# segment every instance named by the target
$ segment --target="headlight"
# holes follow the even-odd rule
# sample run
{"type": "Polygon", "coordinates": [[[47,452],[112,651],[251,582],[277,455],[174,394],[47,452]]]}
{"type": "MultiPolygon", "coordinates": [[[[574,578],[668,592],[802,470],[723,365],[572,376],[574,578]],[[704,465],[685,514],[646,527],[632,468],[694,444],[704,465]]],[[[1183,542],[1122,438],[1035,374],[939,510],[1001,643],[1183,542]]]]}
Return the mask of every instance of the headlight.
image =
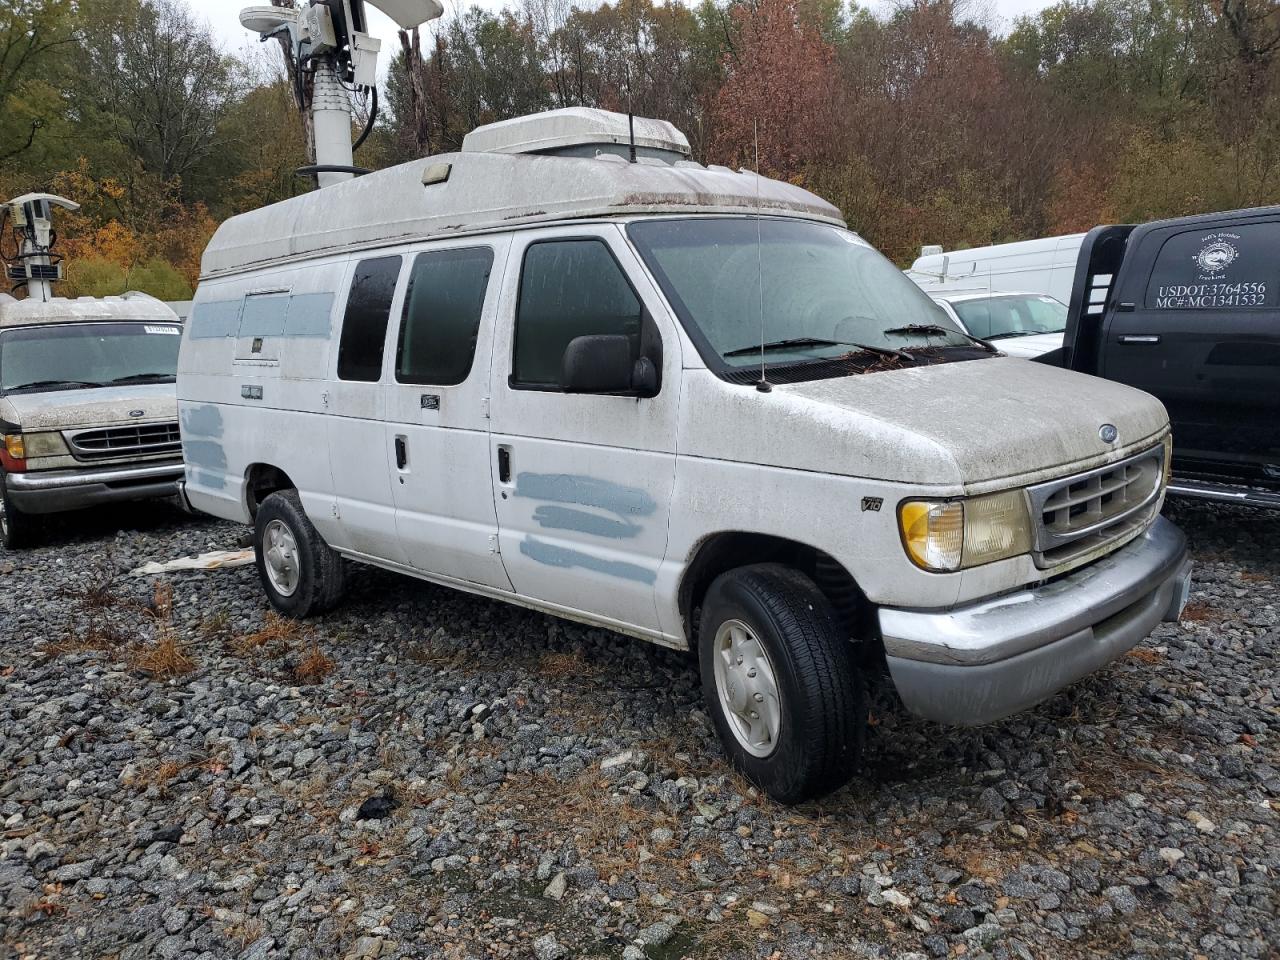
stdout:
{"type": "Polygon", "coordinates": [[[61,433],[54,431],[41,432],[29,433],[24,436],[26,457],[30,459],[46,457],[69,455],[69,450],[61,433]]]}
{"type": "Polygon", "coordinates": [[[899,523],[905,549],[915,564],[930,571],[955,571],[1027,553],[1031,547],[1030,522],[1023,490],[1014,490],[962,500],[942,501],[906,501],[899,507],[899,523]]]}

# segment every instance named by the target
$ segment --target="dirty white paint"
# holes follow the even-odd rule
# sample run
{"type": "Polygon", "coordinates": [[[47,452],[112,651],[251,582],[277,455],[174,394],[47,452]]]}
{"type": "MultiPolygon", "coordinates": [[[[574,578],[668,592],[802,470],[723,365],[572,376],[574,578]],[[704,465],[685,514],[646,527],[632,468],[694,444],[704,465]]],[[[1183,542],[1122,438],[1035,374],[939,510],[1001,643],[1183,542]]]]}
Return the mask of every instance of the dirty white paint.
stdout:
{"type": "Polygon", "coordinates": [[[0,328],[55,323],[96,321],[101,322],[132,321],[177,322],[179,318],[166,304],[146,294],[130,293],[122,296],[95,298],[90,297],[70,298],[54,297],[47,301],[6,299],[0,300],[0,328]]]}
{"type": "Polygon", "coordinates": [[[765,394],[711,374],[621,229],[638,216],[752,212],[757,198],[767,213],[839,224],[836,209],[801,189],[729,170],[587,158],[465,153],[418,161],[234,218],[224,223],[209,246],[180,360],[179,403],[197,446],[188,455],[187,493],[194,506],[223,517],[249,520],[244,478],[255,463],[276,466],[296,483],[308,514],[327,541],[346,556],[673,645],[687,643],[677,600],[682,579],[702,543],[722,532],[750,532],[785,537],[823,550],[844,565],[873,603],[914,608],[947,607],[1041,581],[1047,576],[1025,555],[956,574],[928,574],[908,562],[897,527],[897,504],[910,497],[948,497],[1007,489],[1082,471],[1160,442],[1169,422],[1158,400],[1120,385],[1004,357],[780,386],[765,394]],[[531,242],[553,238],[597,238],[608,246],[662,338],[661,391],[653,398],[575,395],[511,385],[514,327],[523,254],[531,242]],[[395,359],[410,264],[419,252],[480,244],[494,251],[473,364],[464,382],[450,386],[399,384],[395,359]],[[337,379],[337,348],[354,263],[374,255],[403,258],[377,383],[347,383],[337,379]],[[300,293],[328,307],[292,331],[288,319],[300,293]],[[448,183],[422,186],[422,170],[441,161],[454,165],[448,183]],[[1119,427],[1121,442],[1105,446],[1097,435],[1103,421],[1119,427]],[[278,300],[245,312],[254,297],[278,300]],[[408,453],[405,465],[397,464],[397,440],[408,453]]]}

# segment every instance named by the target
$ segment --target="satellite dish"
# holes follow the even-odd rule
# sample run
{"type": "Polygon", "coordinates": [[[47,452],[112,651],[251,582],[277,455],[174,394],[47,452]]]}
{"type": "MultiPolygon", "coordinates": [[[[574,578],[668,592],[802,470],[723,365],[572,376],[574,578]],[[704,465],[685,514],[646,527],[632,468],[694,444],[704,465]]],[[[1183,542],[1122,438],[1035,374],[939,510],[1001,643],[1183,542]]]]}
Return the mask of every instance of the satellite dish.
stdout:
{"type": "Polygon", "coordinates": [[[261,34],[269,33],[282,26],[295,25],[297,21],[297,11],[287,8],[280,8],[272,6],[257,6],[241,9],[239,16],[239,20],[242,26],[250,31],[261,34]]]}
{"type": "Polygon", "coordinates": [[[443,16],[444,9],[440,0],[368,0],[368,3],[385,14],[403,29],[409,29],[443,16]]]}

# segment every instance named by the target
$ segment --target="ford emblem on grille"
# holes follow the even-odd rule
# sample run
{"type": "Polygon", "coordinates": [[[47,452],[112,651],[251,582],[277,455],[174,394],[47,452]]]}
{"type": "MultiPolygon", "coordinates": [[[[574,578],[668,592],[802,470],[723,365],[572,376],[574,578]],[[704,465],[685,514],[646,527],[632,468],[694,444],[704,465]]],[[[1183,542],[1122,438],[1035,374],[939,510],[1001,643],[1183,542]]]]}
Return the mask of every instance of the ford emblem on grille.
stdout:
{"type": "Polygon", "coordinates": [[[129,411],[128,415],[132,418],[139,418],[144,416],[145,411],[141,409],[135,409],[129,411]]]}
{"type": "Polygon", "coordinates": [[[1099,435],[1101,440],[1105,443],[1114,443],[1118,438],[1118,430],[1116,426],[1109,423],[1105,423],[1099,427],[1099,435]]]}

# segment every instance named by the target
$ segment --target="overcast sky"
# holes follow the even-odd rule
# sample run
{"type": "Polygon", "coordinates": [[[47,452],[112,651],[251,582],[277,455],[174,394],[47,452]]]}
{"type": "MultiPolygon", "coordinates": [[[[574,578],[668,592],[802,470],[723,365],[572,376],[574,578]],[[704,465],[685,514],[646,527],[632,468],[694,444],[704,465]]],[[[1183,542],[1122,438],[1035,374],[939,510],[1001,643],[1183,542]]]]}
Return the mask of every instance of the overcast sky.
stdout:
{"type": "MultiPolygon", "coordinates": [[[[238,14],[242,6],[263,5],[271,0],[259,0],[255,3],[247,3],[240,0],[196,0],[193,5],[212,25],[228,52],[236,52],[249,45],[256,43],[256,38],[239,25],[238,14]]],[[[1025,13],[1034,12],[1050,4],[1053,0],[971,0],[973,7],[991,9],[991,18],[998,29],[1007,29],[1014,18],[1025,13]]],[[[366,2],[371,32],[383,41],[379,59],[380,75],[384,75],[387,64],[397,48],[396,28],[393,22],[366,2]]],[[[516,5],[510,0],[441,0],[445,5],[447,18],[457,8],[475,5],[494,10],[516,5]]],[[[888,6],[887,0],[870,0],[872,7],[888,6]]]]}

